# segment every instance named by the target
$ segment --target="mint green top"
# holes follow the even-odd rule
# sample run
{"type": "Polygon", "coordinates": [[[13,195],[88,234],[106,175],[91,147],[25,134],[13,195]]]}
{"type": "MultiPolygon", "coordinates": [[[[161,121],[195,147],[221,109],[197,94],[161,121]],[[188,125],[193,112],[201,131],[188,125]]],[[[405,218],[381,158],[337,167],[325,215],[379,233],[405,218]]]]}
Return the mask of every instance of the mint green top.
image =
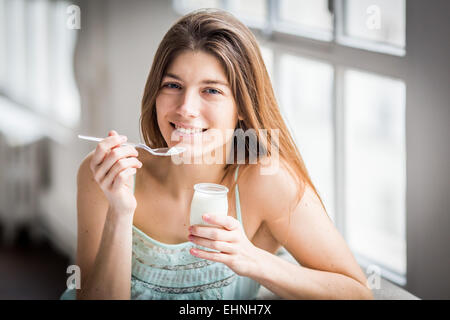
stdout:
{"type": "MultiPolygon", "coordinates": [[[[132,265],[131,286],[131,299],[149,299],[153,300],[162,299],[166,300],[177,299],[183,300],[218,299],[240,300],[245,299],[255,299],[261,284],[249,278],[239,276],[224,264],[199,258],[190,254],[189,249],[198,246],[189,241],[177,244],[165,244],[153,239],[133,225],[132,265]]],[[[235,187],[237,220],[242,224],[242,220],[239,197],[238,185],[235,187]]],[[[66,289],[60,299],[75,299],[75,290],[66,289]]],[[[239,166],[234,174],[237,180],[239,166]]]]}

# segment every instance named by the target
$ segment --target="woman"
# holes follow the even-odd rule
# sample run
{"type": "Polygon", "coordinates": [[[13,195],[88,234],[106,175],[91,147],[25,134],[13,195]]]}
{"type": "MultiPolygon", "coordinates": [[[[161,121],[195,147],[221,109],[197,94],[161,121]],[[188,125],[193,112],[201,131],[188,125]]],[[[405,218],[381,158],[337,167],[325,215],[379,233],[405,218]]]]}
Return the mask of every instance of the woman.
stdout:
{"type": "Polygon", "coordinates": [[[334,227],[308,174],[301,157],[282,119],[258,45],[252,33],[230,14],[217,10],[200,10],[182,17],[165,35],[156,53],[145,88],[142,104],[141,129],[146,144],[152,147],[181,146],[186,148],[182,161],[175,161],[175,157],[156,157],[135,148],[121,145],[127,139],[113,130],[82,163],[78,175],[78,237],[77,264],[81,270],[81,287],[75,294],[80,299],[254,299],[261,284],[284,299],[372,299],[363,273],[342,238],[334,227]],[[203,220],[215,226],[189,225],[190,202],[193,196],[193,185],[202,181],[228,186],[228,216],[221,217],[206,211],[203,220]],[[256,152],[250,143],[245,144],[245,162],[236,160],[239,150],[234,154],[236,128],[251,133],[248,139],[255,139],[263,151],[255,162],[250,159],[256,152]],[[301,265],[293,265],[274,254],[281,246],[285,247],[301,265]],[[205,163],[204,155],[213,153],[217,161],[205,163]],[[269,174],[262,171],[269,166],[276,169],[269,174]]]}

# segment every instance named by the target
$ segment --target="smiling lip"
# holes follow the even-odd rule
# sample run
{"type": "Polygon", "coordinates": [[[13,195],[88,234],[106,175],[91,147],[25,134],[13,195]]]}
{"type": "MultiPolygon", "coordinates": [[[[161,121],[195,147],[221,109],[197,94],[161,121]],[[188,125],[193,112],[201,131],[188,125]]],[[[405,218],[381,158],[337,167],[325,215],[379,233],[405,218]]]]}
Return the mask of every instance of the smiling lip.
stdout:
{"type": "Polygon", "coordinates": [[[190,124],[185,124],[177,122],[169,122],[173,125],[175,125],[182,128],[187,129],[200,129],[204,130],[207,128],[197,126],[189,125],[190,124]]]}
{"type": "Polygon", "coordinates": [[[188,128],[182,127],[178,127],[177,129],[178,123],[176,127],[175,123],[169,122],[174,131],[174,134],[180,137],[187,138],[198,136],[200,136],[207,131],[207,129],[197,130],[192,130],[196,128],[194,127],[188,128]]]}

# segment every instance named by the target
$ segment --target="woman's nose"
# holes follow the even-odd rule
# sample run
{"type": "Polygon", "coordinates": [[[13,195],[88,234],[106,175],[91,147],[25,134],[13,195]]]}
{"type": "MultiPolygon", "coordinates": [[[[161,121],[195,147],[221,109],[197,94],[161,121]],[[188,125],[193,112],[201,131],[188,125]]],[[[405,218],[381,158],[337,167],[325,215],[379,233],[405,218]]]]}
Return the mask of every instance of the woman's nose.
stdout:
{"type": "Polygon", "coordinates": [[[189,117],[194,118],[199,116],[200,103],[198,95],[193,91],[186,91],[181,102],[181,103],[177,109],[177,113],[186,118],[189,117]]]}

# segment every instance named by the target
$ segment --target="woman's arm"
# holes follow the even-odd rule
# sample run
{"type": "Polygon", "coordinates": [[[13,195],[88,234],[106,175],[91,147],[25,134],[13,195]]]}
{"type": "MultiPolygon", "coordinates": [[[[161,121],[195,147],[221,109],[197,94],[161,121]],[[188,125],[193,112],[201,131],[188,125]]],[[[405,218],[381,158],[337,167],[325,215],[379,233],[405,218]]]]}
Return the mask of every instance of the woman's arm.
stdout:
{"type": "Polygon", "coordinates": [[[132,227],[135,204],[135,200],[132,191],[132,174],[136,172],[134,167],[139,167],[139,162],[133,157],[138,154],[134,150],[118,147],[113,150],[110,146],[122,142],[116,137],[110,137],[82,162],[78,174],[78,191],[77,195],[78,225],[77,263],[81,271],[81,288],[77,292],[77,299],[130,299],[132,244],[132,227]]]}
{"type": "Polygon", "coordinates": [[[109,209],[107,213],[100,244],[98,252],[85,282],[82,282],[80,292],[77,293],[77,299],[130,299],[131,275],[132,229],[132,217],[127,217],[122,214],[114,212],[114,210],[109,209]]]}
{"type": "Polygon", "coordinates": [[[258,263],[258,268],[254,269],[254,273],[247,275],[280,297],[286,299],[373,299],[373,296],[369,288],[362,283],[349,276],[335,272],[323,271],[307,268],[299,265],[295,265],[285,260],[262,249],[258,249],[258,256],[256,259],[262,263],[258,263]]]}
{"type": "Polygon", "coordinates": [[[253,278],[279,296],[288,299],[373,299],[372,291],[366,286],[366,278],[343,239],[327,215],[314,191],[309,186],[305,186],[301,200],[290,215],[288,207],[280,206],[280,203],[292,203],[295,193],[291,192],[295,189],[291,179],[278,176],[272,179],[271,191],[272,197],[266,198],[264,210],[265,220],[272,234],[293,256],[301,265],[295,265],[281,258],[259,249],[257,261],[263,262],[258,265],[249,276],[253,278]]]}

